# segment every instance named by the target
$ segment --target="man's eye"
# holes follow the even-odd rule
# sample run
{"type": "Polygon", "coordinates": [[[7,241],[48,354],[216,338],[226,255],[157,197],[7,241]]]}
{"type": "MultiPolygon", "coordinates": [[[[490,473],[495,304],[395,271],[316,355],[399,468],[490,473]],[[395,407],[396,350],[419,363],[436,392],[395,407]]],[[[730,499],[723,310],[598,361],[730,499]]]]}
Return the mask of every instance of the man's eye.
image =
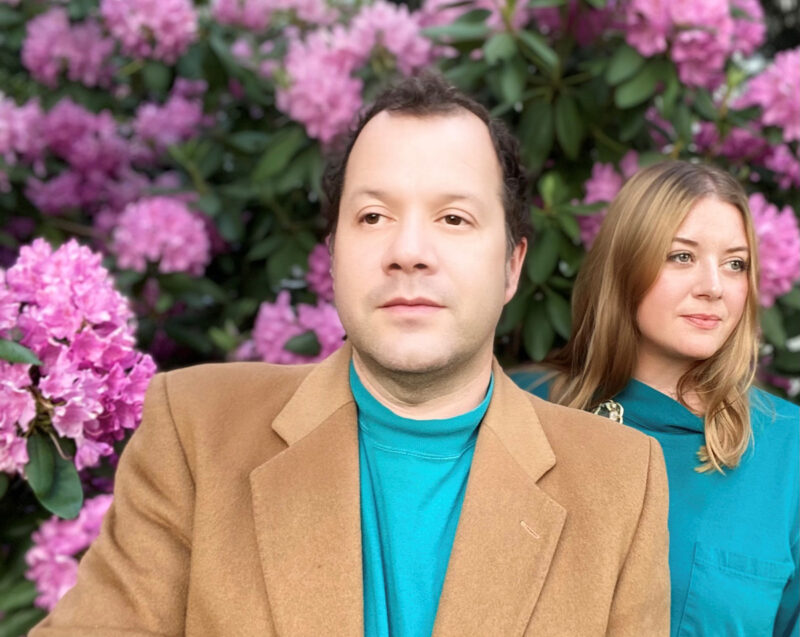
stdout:
{"type": "Polygon", "coordinates": [[[464,219],[458,215],[450,214],[444,217],[445,223],[449,225],[461,225],[464,223],[464,219]]]}
{"type": "Polygon", "coordinates": [[[362,218],[362,222],[370,225],[374,225],[378,223],[380,219],[381,215],[377,213],[366,213],[362,218]]]}

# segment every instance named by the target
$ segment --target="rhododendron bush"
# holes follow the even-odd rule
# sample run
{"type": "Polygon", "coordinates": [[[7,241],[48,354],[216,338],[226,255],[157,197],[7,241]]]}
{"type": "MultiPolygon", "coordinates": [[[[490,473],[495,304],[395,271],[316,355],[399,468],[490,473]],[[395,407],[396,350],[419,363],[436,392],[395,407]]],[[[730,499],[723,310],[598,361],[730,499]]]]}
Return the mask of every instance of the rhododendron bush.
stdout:
{"type": "Polygon", "coordinates": [[[800,158],[800,47],[765,56],[766,20],[759,0],[465,0],[426,0],[416,9],[382,0],[359,3],[311,0],[0,0],[0,612],[0,636],[23,634],[74,582],[78,560],[97,532],[110,502],[116,459],[140,419],[145,387],[155,371],[203,361],[236,360],[300,363],[320,360],[342,345],[343,330],[333,305],[330,259],[320,207],[323,158],[365,103],[388,81],[435,67],[506,121],[520,139],[532,186],[535,233],[517,297],[509,304],[498,328],[497,353],[506,364],[540,359],[570,335],[570,293],[578,267],[617,191],[637,168],[666,157],[716,162],[738,177],[749,193],[759,243],[763,342],[761,380],[796,401],[800,392],[800,158]]]}

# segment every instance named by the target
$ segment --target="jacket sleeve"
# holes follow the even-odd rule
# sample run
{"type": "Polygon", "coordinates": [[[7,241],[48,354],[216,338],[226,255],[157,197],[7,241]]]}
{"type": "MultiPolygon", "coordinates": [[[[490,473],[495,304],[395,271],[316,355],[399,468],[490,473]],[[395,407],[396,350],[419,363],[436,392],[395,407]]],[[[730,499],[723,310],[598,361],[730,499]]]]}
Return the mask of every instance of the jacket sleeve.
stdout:
{"type": "Polygon", "coordinates": [[[65,595],[48,617],[32,630],[29,637],[151,637],[155,635],[183,635],[189,563],[191,549],[194,484],[185,453],[172,418],[167,391],[167,376],[158,373],[152,380],[146,394],[143,421],[122,454],[116,475],[113,503],[106,515],[99,535],[80,562],[76,586],[65,595]]]}
{"type": "Polygon", "coordinates": [[[616,586],[610,612],[607,635],[615,637],[632,636],[668,636],[670,632],[670,581],[668,559],[668,531],[667,526],[668,504],[668,484],[662,451],[656,440],[651,439],[645,492],[637,526],[616,586]]]}

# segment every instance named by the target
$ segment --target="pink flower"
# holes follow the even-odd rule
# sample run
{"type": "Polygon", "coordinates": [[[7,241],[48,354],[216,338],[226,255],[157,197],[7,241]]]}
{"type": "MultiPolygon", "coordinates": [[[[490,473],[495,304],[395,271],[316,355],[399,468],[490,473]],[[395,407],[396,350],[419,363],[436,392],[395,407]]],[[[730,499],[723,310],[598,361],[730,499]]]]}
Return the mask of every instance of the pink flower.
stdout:
{"type": "Polygon", "coordinates": [[[625,11],[627,19],[626,39],[629,44],[644,56],[649,57],[667,50],[667,36],[670,32],[672,25],[669,13],[667,0],[632,0],[625,11]]]}
{"type": "Polygon", "coordinates": [[[722,73],[726,59],[731,49],[731,38],[734,26],[730,11],[729,0],[708,0],[699,3],[692,0],[671,0],[669,7],[670,16],[676,31],[673,36],[671,56],[677,65],[680,79],[688,85],[712,88],[720,84],[724,78],[722,73]]]}
{"type": "Polygon", "coordinates": [[[26,430],[37,409],[50,416],[47,423],[59,434],[73,439],[77,446],[75,465],[79,469],[96,464],[101,457],[113,453],[112,443],[122,438],[124,431],[135,428],[140,420],[146,382],[156,371],[152,359],[135,351],[134,318],[127,301],[114,289],[110,274],[101,266],[101,256],[72,240],[54,251],[43,239],[36,239],[31,245],[22,247],[17,261],[5,274],[2,297],[18,303],[19,311],[12,325],[22,336],[21,343],[33,351],[42,362],[33,381],[24,365],[0,365],[0,446],[4,447],[0,459],[5,471],[25,459],[19,450],[14,448],[13,437],[26,430]],[[28,389],[36,384],[35,395],[28,389]]]}
{"type": "Polygon", "coordinates": [[[133,129],[143,145],[152,147],[157,155],[162,153],[167,147],[187,140],[195,136],[204,122],[203,105],[200,99],[184,97],[180,95],[173,94],[162,107],[153,103],[143,103],[137,110],[136,116],[133,122],[133,129]]]}
{"type": "Polygon", "coordinates": [[[800,187],[800,161],[787,144],[782,144],[770,150],[764,161],[764,166],[776,173],[777,181],[779,186],[784,189],[788,189],[792,187],[800,187]]]}
{"type": "Polygon", "coordinates": [[[170,197],[157,196],[143,199],[128,205],[118,219],[111,248],[117,256],[119,267],[145,272],[148,262],[157,263],[160,272],[187,272],[200,276],[210,260],[210,243],[202,220],[188,208],[183,201],[170,197]]]}
{"type": "Polygon", "coordinates": [[[120,42],[123,53],[135,58],[152,58],[172,64],[186,51],[197,35],[197,16],[190,0],[100,0],[100,12],[109,31],[120,42]]]}
{"type": "Polygon", "coordinates": [[[753,53],[765,42],[766,28],[763,9],[759,0],[731,0],[731,10],[741,14],[741,16],[733,15],[733,30],[732,43],[733,51],[748,55],[753,53]]]}
{"type": "Polygon", "coordinates": [[[28,180],[26,188],[26,195],[37,208],[45,213],[58,214],[68,210],[79,208],[84,201],[82,194],[83,179],[80,175],[71,171],[66,171],[46,182],[32,177],[28,180]]]}
{"type": "Polygon", "coordinates": [[[759,260],[761,270],[759,288],[761,304],[765,307],[773,306],[776,298],[790,291],[793,285],[800,277],[800,230],[796,216],[790,207],[786,206],[781,210],[767,201],[763,194],[755,193],[749,197],[749,203],[757,236],[759,260]]]}
{"type": "Polygon", "coordinates": [[[305,41],[298,39],[291,40],[284,64],[290,83],[288,87],[279,87],[276,93],[276,104],[278,108],[305,126],[308,135],[325,143],[329,142],[350,125],[361,106],[362,81],[351,76],[351,72],[360,61],[361,52],[355,54],[349,49],[350,45],[343,30],[339,26],[332,31],[318,30],[308,35],[305,41]]]}
{"type": "Polygon", "coordinates": [[[111,495],[100,495],[86,501],[77,518],[73,520],[63,520],[54,516],[43,523],[32,535],[33,545],[28,551],[25,558],[28,566],[26,577],[35,583],[38,594],[35,605],[50,611],[56,603],[77,581],[78,562],[76,556],[87,549],[99,533],[103,517],[114,499],[111,495]]]}
{"type": "Polygon", "coordinates": [[[44,116],[37,99],[30,101],[19,107],[11,99],[0,97],[0,158],[4,159],[7,164],[13,165],[19,160],[30,162],[36,162],[41,160],[46,144],[42,131],[44,120],[44,116]]]}
{"type": "Polygon", "coordinates": [[[240,27],[257,32],[264,30],[269,22],[272,0],[214,0],[211,8],[214,19],[220,23],[240,27]]]}
{"type": "Polygon", "coordinates": [[[66,68],[70,80],[81,82],[87,86],[95,86],[107,83],[111,76],[112,71],[108,63],[114,49],[114,42],[104,36],[99,25],[93,19],[71,26],[66,10],[61,7],[55,7],[31,20],[27,26],[27,36],[23,44],[21,55],[23,64],[37,80],[52,88],[56,88],[58,76],[66,68]]]}
{"type": "Polygon", "coordinates": [[[291,306],[289,291],[283,290],[278,295],[274,303],[262,303],[254,326],[253,337],[255,349],[264,361],[281,364],[294,364],[316,362],[324,359],[343,344],[344,332],[335,309],[328,303],[319,303],[315,306],[299,303],[296,316],[291,306]],[[314,331],[321,346],[319,354],[313,357],[296,354],[283,348],[292,337],[300,335],[310,330],[314,331]]]}
{"type": "Polygon", "coordinates": [[[362,56],[366,59],[371,51],[378,45],[393,55],[398,68],[401,72],[407,75],[431,62],[433,45],[430,40],[421,34],[419,22],[415,15],[410,14],[406,6],[393,4],[382,0],[378,0],[373,4],[365,5],[350,23],[349,34],[350,40],[362,48],[362,56]]]}
{"type": "Polygon", "coordinates": [[[768,126],[776,126],[782,129],[784,142],[788,142],[800,140],[800,101],[797,96],[800,95],[800,48],[784,51],[777,54],[773,63],[760,74],[750,81],[744,94],[737,103],[738,108],[755,105],[760,106],[762,110],[761,121],[768,126]]]}
{"type": "MultiPolygon", "coordinates": [[[[620,161],[620,174],[612,164],[597,163],[593,165],[591,177],[585,184],[586,194],[583,200],[583,204],[609,203],[616,197],[625,180],[634,174],[638,169],[638,154],[631,150],[626,153],[620,161]]],[[[605,207],[591,215],[579,216],[578,220],[581,236],[581,240],[587,250],[590,249],[599,231],[606,212],[605,207]]]]}
{"type": "Polygon", "coordinates": [[[308,261],[308,270],[306,277],[309,287],[317,296],[320,300],[329,301],[333,301],[333,283],[330,271],[331,265],[331,261],[330,252],[328,246],[324,244],[319,244],[314,247],[309,256],[308,261]]]}

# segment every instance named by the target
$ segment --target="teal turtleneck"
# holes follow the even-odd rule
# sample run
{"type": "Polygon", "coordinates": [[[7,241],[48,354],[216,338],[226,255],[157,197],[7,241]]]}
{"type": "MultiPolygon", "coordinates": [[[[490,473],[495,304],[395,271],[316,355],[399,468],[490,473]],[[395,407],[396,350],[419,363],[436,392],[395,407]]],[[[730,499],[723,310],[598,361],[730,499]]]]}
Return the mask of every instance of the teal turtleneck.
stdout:
{"type": "MultiPolygon", "coordinates": [[[[797,406],[755,388],[750,393],[753,444],[736,468],[720,472],[699,473],[697,451],[704,442],[704,421],[677,401],[634,379],[613,399],[624,407],[624,423],[656,438],[664,451],[670,494],[671,635],[676,636],[722,635],[726,637],[797,636],[800,601],[800,577],[798,553],[800,491],[800,411],[797,406]]],[[[528,373],[511,374],[516,383],[547,399],[548,383],[532,387],[539,375],[528,373]]]]}
{"type": "Polygon", "coordinates": [[[492,379],[482,404],[467,413],[449,419],[417,420],[398,416],[375,399],[362,384],[351,362],[350,384],[358,409],[365,637],[423,637],[431,634],[463,501],[479,426],[491,399],[493,384],[492,379]]]}

